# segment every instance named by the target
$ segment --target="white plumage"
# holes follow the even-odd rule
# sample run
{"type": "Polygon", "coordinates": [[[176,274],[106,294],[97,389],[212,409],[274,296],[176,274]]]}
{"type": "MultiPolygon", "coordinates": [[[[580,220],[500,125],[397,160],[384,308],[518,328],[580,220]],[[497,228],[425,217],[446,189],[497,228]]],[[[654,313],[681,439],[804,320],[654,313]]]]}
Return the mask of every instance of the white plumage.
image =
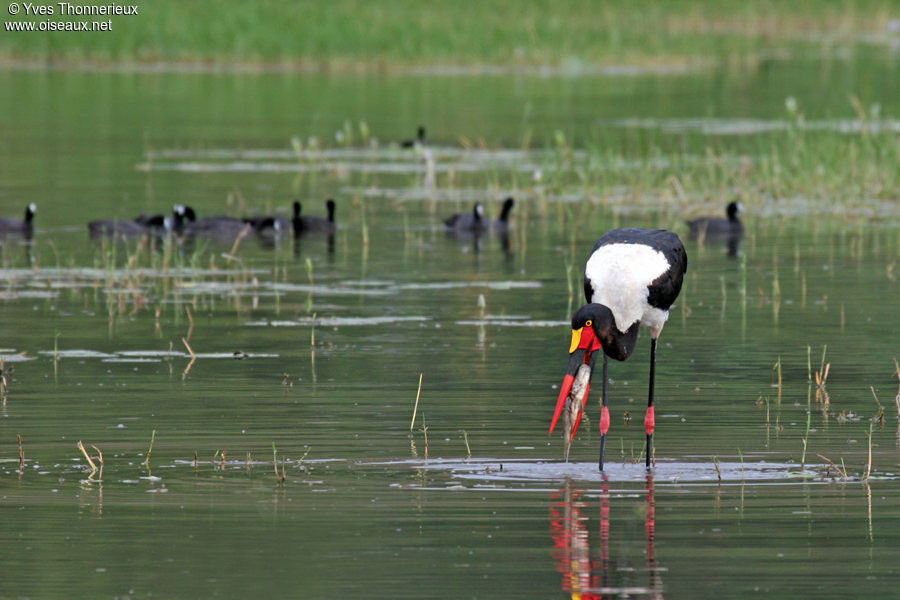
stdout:
{"type": "Polygon", "coordinates": [[[593,290],[593,296],[589,301],[607,306],[613,314],[617,328],[621,331],[626,331],[637,321],[651,329],[651,337],[657,338],[668,317],[668,311],[653,307],[647,301],[650,284],[669,270],[671,266],[663,253],[645,245],[629,243],[614,243],[601,246],[588,259],[585,269],[585,276],[590,280],[593,290]]]}

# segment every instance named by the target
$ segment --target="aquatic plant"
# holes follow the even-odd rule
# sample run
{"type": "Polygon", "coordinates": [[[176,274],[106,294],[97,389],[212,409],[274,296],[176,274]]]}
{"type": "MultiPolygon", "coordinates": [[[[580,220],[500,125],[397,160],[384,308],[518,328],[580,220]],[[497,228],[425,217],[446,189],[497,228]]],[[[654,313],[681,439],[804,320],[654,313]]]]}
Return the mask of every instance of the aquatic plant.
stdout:
{"type": "Polygon", "coordinates": [[[21,434],[17,434],[18,463],[18,472],[20,475],[24,473],[25,459],[23,440],[21,434]]]}
{"type": "Polygon", "coordinates": [[[0,401],[5,403],[7,399],[7,393],[12,370],[12,366],[7,366],[5,359],[0,356],[0,401]]]}
{"type": "Polygon", "coordinates": [[[156,431],[153,429],[151,434],[151,438],[148,450],[143,464],[148,471],[150,470],[150,461],[154,443],[156,431]]]}
{"type": "Polygon", "coordinates": [[[285,471],[284,461],[282,458],[281,464],[281,468],[279,472],[279,467],[276,447],[274,442],[272,442],[273,458],[273,466],[276,479],[276,483],[283,484],[286,478],[285,471]]]}
{"type": "Polygon", "coordinates": [[[409,430],[412,432],[418,407],[421,392],[423,377],[423,373],[420,373],[416,397],[415,399],[414,408],[411,421],[409,430]]]}
{"type": "Polygon", "coordinates": [[[78,440],[76,446],[81,452],[90,467],[90,475],[92,478],[94,474],[99,472],[101,480],[102,478],[102,473],[104,465],[104,459],[102,451],[95,445],[90,446],[97,452],[97,457],[92,457],[87,451],[82,441],[78,440]],[[100,465],[98,470],[97,463],[100,465]]]}

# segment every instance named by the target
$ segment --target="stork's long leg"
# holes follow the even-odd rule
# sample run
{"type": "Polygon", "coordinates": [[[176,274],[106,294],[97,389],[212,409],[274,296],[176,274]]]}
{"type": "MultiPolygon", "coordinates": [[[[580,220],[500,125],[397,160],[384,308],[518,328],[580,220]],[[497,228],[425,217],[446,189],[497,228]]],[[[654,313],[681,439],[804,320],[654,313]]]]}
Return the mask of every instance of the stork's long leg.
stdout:
{"type": "Polygon", "coordinates": [[[603,355],[602,380],[602,402],[600,426],[601,434],[599,465],[599,470],[602,472],[604,468],[604,456],[606,440],[606,436],[609,428],[610,422],[608,407],[608,359],[605,353],[603,355]]]}
{"type": "Polygon", "coordinates": [[[648,409],[645,417],[646,443],[646,467],[650,468],[651,464],[652,448],[652,439],[655,423],[654,396],[654,385],[657,339],[651,336],[650,361],[649,386],[648,409]]]}

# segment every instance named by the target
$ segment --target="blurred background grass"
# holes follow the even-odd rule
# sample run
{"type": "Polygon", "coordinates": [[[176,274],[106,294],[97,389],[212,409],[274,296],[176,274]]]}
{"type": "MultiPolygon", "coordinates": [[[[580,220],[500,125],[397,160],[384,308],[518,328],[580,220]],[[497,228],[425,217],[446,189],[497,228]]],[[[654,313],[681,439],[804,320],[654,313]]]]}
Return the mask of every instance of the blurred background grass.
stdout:
{"type": "MultiPolygon", "coordinates": [[[[179,62],[221,66],[232,65],[354,70],[373,70],[421,66],[494,65],[567,67],[573,69],[606,66],[679,66],[711,61],[754,60],[782,52],[821,51],[822,45],[892,44],[900,41],[897,18],[900,3],[883,0],[783,1],[689,0],[616,2],[531,0],[457,1],[367,0],[222,2],[218,0],[138,0],[139,16],[113,16],[111,32],[8,32],[4,26],[0,35],[0,61],[27,61],[129,63],[179,62]]],[[[4,20],[103,20],[107,17],[62,17],[57,4],[46,3],[57,8],[54,17],[9,15],[4,5],[4,20]]]]}

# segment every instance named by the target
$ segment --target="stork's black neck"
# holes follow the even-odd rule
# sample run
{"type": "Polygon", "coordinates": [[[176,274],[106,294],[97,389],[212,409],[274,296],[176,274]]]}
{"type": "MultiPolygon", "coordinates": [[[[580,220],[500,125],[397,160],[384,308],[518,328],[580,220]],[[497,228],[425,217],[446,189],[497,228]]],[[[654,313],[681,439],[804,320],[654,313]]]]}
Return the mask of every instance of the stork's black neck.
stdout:
{"type": "Polygon", "coordinates": [[[609,357],[622,362],[631,356],[636,346],[640,322],[636,321],[624,332],[620,331],[616,325],[613,313],[607,306],[597,303],[591,303],[581,307],[575,314],[572,321],[572,328],[577,329],[586,325],[590,320],[595,334],[601,343],[604,353],[609,357]]]}
{"type": "Polygon", "coordinates": [[[639,328],[639,321],[636,321],[625,333],[621,332],[613,325],[605,336],[598,334],[605,354],[611,358],[616,360],[623,361],[630,357],[636,346],[639,328]]]}

